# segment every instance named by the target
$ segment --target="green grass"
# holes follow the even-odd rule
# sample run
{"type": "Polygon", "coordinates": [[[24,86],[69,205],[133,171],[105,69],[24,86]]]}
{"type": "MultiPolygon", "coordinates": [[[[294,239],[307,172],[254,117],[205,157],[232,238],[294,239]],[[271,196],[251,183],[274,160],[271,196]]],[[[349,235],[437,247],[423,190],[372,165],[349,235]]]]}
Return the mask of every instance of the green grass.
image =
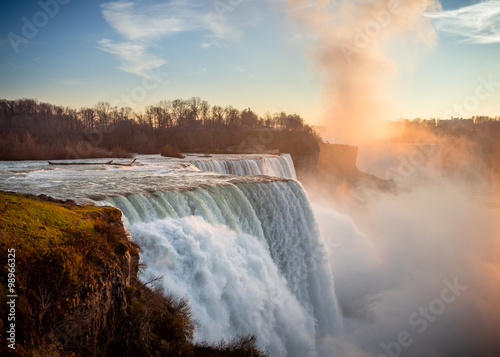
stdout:
{"type": "Polygon", "coordinates": [[[0,244],[3,250],[14,248],[21,268],[30,271],[35,263],[42,268],[48,264],[57,264],[60,268],[56,278],[69,277],[73,283],[78,284],[79,276],[84,275],[107,264],[113,264],[112,254],[116,248],[128,242],[121,236],[121,227],[115,223],[120,221],[121,211],[110,207],[79,206],[45,201],[32,197],[21,196],[9,193],[0,193],[0,234],[2,239],[0,244]],[[92,260],[84,261],[88,252],[92,252],[92,260]]]}
{"type": "MultiPolygon", "coordinates": [[[[7,260],[7,249],[15,249],[16,269],[16,294],[18,295],[16,307],[17,341],[20,347],[18,354],[25,348],[28,356],[32,351],[28,349],[47,343],[47,337],[56,330],[57,326],[63,325],[77,314],[75,309],[101,278],[106,279],[121,271],[124,265],[124,255],[126,251],[138,258],[138,248],[128,240],[121,222],[121,211],[110,207],[80,206],[69,203],[52,202],[35,197],[0,192],[0,260],[2,267],[0,274],[0,311],[3,317],[6,304],[7,260]]],[[[5,330],[1,322],[0,329],[3,339],[5,330]]]]}
{"type": "Polygon", "coordinates": [[[165,294],[161,288],[150,288],[137,278],[139,267],[139,247],[129,240],[121,221],[121,211],[110,207],[79,206],[70,203],[54,202],[35,197],[0,192],[0,316],[0,339],[5,342],[0,345],[0,355],[69,357],[74,356],[231,356],[265,356],[255,346],[255,339],[249,337],[229,343],[222,342],[214,347],[207,344],[195,345],[192,340],[195,327],[187,302],[165,294]],[[6,350],[7,282],[7,250],[13,248],[16,255],[16,341],[18,346],[15,355],[6,350]],[[74,331],[75,321],[79,332],[68,336],[66,330],[74,331]]]}

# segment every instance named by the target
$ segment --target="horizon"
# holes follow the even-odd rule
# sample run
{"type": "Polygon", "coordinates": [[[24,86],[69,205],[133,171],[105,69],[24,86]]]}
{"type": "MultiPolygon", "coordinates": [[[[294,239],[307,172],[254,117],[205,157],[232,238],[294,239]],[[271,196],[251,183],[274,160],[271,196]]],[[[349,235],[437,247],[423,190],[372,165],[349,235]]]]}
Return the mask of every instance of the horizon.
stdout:
{"type": "MultiPolygon", "coordinates": [[[[323,125],[326,117],[333,117],[332,121],[341,120],[328,112],[329,96],[325,89],[332,78],[315,61],[311,52],[318,46],[316,33],[299,22],[293,8],[285,8],[284,2],[271,2],[217,1],[204,6],[194,1],[183,2],[93,1],[82,3],[71,1],[43,1],[26,3],[2,2],[0,53],[1,97],[11,100],[19,98],[35,98],[40,101],[75,108],[92,106],[101,101],[139,111],[164,99],[199,97],[217,105],[251,109],[261,116],[267,112],[297,113],[310,125],[323,125]]],[[[500,12],[500,1],[443,1],[439,4],[423,1],[427,7],[435,7],[418,13],[418,21],[431,22],[432,39],[422,41],[413,33],[368,44],[368,50],[384,49],[384,65],[395,67],[382,74],[382,85],[375,86],[386,120],[394,121],[402,118],[438,118],[448,116],[498,116],[500,112],[500,71],[495,60],[500,53],[498,22],[494,15],[500,12]]],[[[381,31],[397,32],[392,23],[385,24],[380,20],[381,31]]],[[[359,26],[355,25],[347,37],[358,34],[359,26]]]]}

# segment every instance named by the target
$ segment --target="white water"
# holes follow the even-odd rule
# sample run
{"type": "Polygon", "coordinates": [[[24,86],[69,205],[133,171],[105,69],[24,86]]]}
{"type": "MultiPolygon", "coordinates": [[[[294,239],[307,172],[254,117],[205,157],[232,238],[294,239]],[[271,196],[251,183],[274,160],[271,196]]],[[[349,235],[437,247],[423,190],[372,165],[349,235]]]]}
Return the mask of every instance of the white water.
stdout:
{"type": "Polygon", "coordinates": [[[102,166],[99,159],[82,160],[96,165],[76,166],[54,166],[42,161],[0,162],[0,190],[49,195],[59,199],[75,199],[78,203],[109,204],[122,210],[124,221],[133,238],[144,249],[141,258],[148,266],[142,279],[147,281],[160,275],[166,292],[188,300],[198,326],[194,337],[199,341],[217,342],[255,334],[259,346],[273,356],[315,356],[321,339],[342,333],[342,321],[338,307],[328,257],[309,203],[301,185],[295,180],[269,176],[296,177],[290,156],[220,155],[199,160],[189,156],[183,160],[140,155],[135,166],[102,166]],[[260,176],[236,176],[213,172],[202,172],[196,166],[203,162],[209,167],[225,166],[234,173],[249,173],[260,176]]]}
{"type": "Polygon", "coordinates": [[[166,291],[187,298],[199,327],[196,331],[196,339],[213,342],[251,334],[256,336],[258,345],[274,356],[301,356],[316,355],[316,342],[318,338],[331,336],[342,331],[342,324],[333,287],[333,282],[326,252],[319,235],[317,226],[308,201],[301,186],[296,181],[263,183],[242,183],[180,191],[157,192],[150,196],[135,195],[108,198],[106,202],[122,210],[127,219],[127,226],[133,237],[143,250],[142,257],[147,267],[145,280],[163,275],[162,283],[166,291]]]}
{"type": "Polygon", "coordinates": [[[265,175],[286,178],[296,179],[296,175],[292,159],[289,154],[283,154],[278,157],[268,157],[237,159],[214,159],[195,161],[192,162],[197,168],[203,171],[207,171],[216,172],[221,174],[242,175],[265,175]]]}
{"type": "MultiPolygon", "coordinates": [[[[109,159],[97,159],[77,160],[78,162],[95,163],[95,165],[50,165],[45,161],[0,162],[0,190],[34,194],[46,194],[58,199],[72,199],[80,203],[92,204],[97,200],[112,196],[136,194],[148,194],[152,192],[174,190],[180,190],[206,186],[213,186],[239,182],[269,182],[284,179],[268,176],[244,176],[224,175],[214,172],[202,172],[191,163],[199,157],[188,156],[184,159],[165,158],[158,155],[138,155],[136,163],[132,166],[116,166],[99,164],[109,159]]],[[[244,160],[253,161],[263,157],[254,155],[236,155],[236,160],[243,164],[244,160]]],[[[231,159],[233,155],[214,155],[209,160],[222,161],[231,159]]],[[[130,163],[131,159],[114,159],[118,163],[130,163]]],[[[266,159],[277,157],[270,155],[264,155],[266,159]]],[[[291,168],[293,170],[293,162],[291,168]]]]}

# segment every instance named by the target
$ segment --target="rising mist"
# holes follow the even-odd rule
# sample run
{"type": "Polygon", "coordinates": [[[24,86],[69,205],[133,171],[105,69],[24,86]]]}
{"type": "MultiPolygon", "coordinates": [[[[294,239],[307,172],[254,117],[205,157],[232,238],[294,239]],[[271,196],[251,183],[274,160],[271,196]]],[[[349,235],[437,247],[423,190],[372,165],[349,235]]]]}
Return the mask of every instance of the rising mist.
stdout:
{"type": "Polygon", "coordinates": [[[386,133],[380,127],[381,121],[387,120],[386,113],[388,106],[387,100],[382,94],[397,74],[397,66],[386,54],[390,45],[401,45],[402,41],[432,45],[435,39],[435,33],[428,19],[423,17],[424,12],[439,9],[441,4],[433,0],[416,0],[404,1],[392,0],[376,2],[367,0],[355,1],[335,1],[325,0],[313,2],[302,0],[288,0],[287,9],[291,17],[299,22],[303,31],[312,39],[309,51],[314,65],[324,76],[323,100],[325,104],[323,123],[329,130],[323,135],[331,141],[358,145],[363,141],[382,138],[386,133]]]}
{"type": "Polygon", "coordinates": [[[344,316],[346,334],[327,343],[326,351],[335,351],[335,356],[498,356],[500,348],[497,338],[500,334],[500,310],[498,303],[500,296],[500,249],[499,210],[488,207],[472,187],[447,181],[419,187],[399,195],[382,195],[359,208],[350,218],[331,209],[331,204],[316,204],[315,213],[331,254],[337,294],[344,316]]]}
{"type": "Polygon", "coordinates": [[[359,185],[355,187],[347,180],[333,191],[331,179],[313,180],[306,188],[312,198],[314,211],[330,253],[338,300],[344,315],[345,334],[321,342],[321,356],[500,356],[500,309],[497,304],[500,299],[500,261],[499,196],[489,168],[481,164],[481,152],[472,145],[472,140],[455,136],[437,137],[433,133],[410,145],[362,146],[368,143],[392,135],[383,124],[390,106],[384,92],[397,75],[397,67],[388,54],[389,49],[402,41],[433,46],[436,32],[423,14],[441,9],[438,1],[319,1],[314,3],[298,0],[289,0],[287,4],[290,15],[312,39],[309,51],[313,64],[325,77],[323,96],[325,104],[324,126],[329,128],[323,137],[333,142],[360,146],[362,169],[397,184],[395,192],[378,192],[359,185]],[[417,151],[423,155],[418,165],[412,163],[417,151]],[[344,198],[350,194],[353,202],[346,204],[344,198]],[[484,197],[490,197],[494,204],[489,206],[484,197]],[[342,197],[343,201],[339,202],[339,192],[347,191],[342,197]]]}

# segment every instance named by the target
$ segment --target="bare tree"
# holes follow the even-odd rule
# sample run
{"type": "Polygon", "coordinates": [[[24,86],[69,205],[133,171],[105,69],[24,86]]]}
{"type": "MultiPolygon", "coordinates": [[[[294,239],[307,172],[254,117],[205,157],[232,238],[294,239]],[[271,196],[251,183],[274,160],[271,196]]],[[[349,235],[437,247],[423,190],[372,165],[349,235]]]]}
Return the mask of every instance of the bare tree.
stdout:
{"type": "Polygon", "coordinates": [[[94,108],[95,112],[96,113],[99,125],[103,126],[107,126],[110,124],[110,120],[111,106],[109,102],[103,102],[101,101],[96,104],[94,108]]]}

